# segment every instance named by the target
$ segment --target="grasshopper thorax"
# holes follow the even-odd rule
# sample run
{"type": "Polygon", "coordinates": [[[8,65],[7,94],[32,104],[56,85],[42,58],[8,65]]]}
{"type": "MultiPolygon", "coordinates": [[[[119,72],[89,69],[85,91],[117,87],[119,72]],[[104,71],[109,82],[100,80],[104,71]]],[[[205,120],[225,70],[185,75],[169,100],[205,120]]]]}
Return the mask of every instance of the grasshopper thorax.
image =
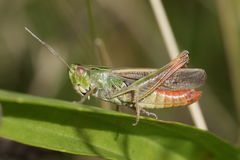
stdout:
{"type": "Polygon", "coordinates": [[[88,68],[80,65],[75,64],[71,64],[73,65],[70,65],[69,76],[75,90],[82,95],[85,95],[90,89],[91,80],[88,72],[88,68]]]}

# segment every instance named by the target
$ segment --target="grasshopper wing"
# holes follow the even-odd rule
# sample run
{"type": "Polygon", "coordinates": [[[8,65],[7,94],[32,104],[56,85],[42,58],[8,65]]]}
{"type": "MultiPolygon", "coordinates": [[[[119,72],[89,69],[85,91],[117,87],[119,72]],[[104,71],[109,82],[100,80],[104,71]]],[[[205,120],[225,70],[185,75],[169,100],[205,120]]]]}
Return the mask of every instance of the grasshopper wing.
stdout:
{"type": "MultiPolygon", "coordinates": [[[[194,68],[181,68],[177,71],[159,86],[157,89],[162,90],[168,90],[173,91],[180,90],[184,90],[197,88],[204,84],[207,78],[206,72],[202,69],[194,68]]],[[[112,70],[112,74],[124,80],[127,85],[130,85],[136,81],[158,70],[154,68],[120,68],[122,69],[117,68],[119,69],[114,69],[112,70]]],[[[162,71],[165,72],[167,71],[162,71]]]]}

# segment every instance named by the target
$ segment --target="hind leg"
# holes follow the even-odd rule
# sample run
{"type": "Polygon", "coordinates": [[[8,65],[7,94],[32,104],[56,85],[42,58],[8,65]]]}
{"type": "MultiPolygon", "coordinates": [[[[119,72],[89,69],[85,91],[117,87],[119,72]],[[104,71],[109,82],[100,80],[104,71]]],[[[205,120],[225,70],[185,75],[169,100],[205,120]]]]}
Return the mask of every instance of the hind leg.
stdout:
{"type": "Polygon", "coordinates": [[[133,126],[136,126],[138,123],[140,118],[141,108],[136,102],[135,106],[136,112],[136,120],[134,124],[133,122],[133,126]]]}

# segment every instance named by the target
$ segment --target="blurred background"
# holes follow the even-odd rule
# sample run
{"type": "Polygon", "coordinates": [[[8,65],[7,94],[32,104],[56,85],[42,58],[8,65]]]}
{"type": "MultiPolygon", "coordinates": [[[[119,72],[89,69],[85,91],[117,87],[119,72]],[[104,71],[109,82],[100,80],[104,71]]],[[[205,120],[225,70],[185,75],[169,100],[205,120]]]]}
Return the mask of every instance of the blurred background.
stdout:
{"type": "MultiPolygon", "coordinates": [[[[88,0],[64,0],[60,1],[54,0],[42,1],[38,0],[24,1],[0,1],[0,88],[23,93],[72,101],[81,99],[79,95],[74,91],[68,78],[67,67],[63,64],[24,30],[25,25],[29,28],[43,40],[55,48],[66,60],[69,64],[73,63],[103,65],[110,65],[116,67],[151,67],[158,68],[169,62],[169,57],[161,34],[159,30],[149,2],[145,0],[123,0],[119,1],[103,0],[92,1],[88,0]],[[108,53],[109,57],[100,53],[94,42],[95,38],[100,38],[101,42],[100,47],[104,53],[108,53]],[[100,62],[99,57],[106,60],[100,62]]],[[[211,0],[207,1],[201,0],[187,0],[179,2],[178,0],[163,0],[164,5],[180,50],[187,50],[191,53],[189,67],[202,68],[206,70],[208,77],[207,83],[201,89],[204,93],[199,102],[209,129],[213,133],[236,146],[240,145],[239,135],[240,97],[240,51],[240,2],[236,0],[211,0]]],[[[0,160],[39,159],[87,159],[87,157],[79,157],[32,147],[27,146],[0,138],[0,160]]],[[[176,121],[191,125],[194,125],[187,106],[181,108],[153,110],[161,120],[176,121]]],[[[97,100],[93,98],[86,103],[98,106],[103,105],[97,100]]]]}

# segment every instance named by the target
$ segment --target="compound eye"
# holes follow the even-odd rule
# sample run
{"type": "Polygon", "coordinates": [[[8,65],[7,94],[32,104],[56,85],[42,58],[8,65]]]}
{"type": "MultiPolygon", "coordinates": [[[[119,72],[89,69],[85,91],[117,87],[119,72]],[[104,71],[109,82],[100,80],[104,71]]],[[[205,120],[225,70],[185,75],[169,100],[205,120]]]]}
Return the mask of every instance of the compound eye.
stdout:
{"type": "Polygon", "coordinates": [[[80,66],[77,66],[76,71],[78,76],[83,76],[85,72],[85,71],[84,67],[80,66]]]}

